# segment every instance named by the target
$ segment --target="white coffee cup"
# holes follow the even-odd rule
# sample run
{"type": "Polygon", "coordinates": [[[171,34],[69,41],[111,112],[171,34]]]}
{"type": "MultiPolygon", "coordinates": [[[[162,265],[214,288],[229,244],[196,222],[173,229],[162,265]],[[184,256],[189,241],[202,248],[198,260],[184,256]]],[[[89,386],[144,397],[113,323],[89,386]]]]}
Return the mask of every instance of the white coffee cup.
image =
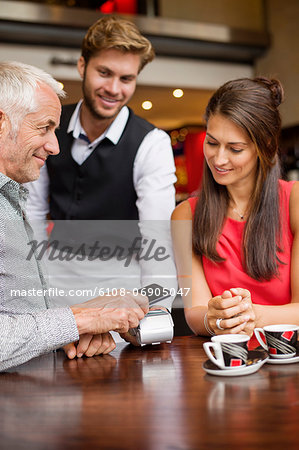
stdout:
{"type": "Polygon", "coordinates": [[[234,334],[224,334],[220,335],[211,337],[211,342],[207,342],[203,344],[204,349],[207,355],[211,361],[221,369],[226,369],[230,370],[239,367],[245,366],[247,361],[248,353],[247,343],[250,338],[248,335],[234,334]],[[214,354],[210,351],[213,350],[214,354]]]}
{"type": "Polygon", "coordinates": [[[256,337],[261,346],[266,350],[267,350],[271,358],[281,359],[294,357],[296,355],[297,347],[297,333],[299,329],[299,326],[291,324],[280,324],[278,325],[272,325],[266,326],[262,328],[255,328],[254,331],[256,337]],[[261,336],[262,334],[265,338],[266,344],[261,336]]]}

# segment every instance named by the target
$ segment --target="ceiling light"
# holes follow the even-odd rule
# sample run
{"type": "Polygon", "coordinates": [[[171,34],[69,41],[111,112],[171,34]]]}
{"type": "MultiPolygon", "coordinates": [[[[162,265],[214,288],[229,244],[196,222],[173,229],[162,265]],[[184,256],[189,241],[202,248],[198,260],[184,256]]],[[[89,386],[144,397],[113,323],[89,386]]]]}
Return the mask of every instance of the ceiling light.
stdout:
{"type": "Polygon", "coordinates": [[[183,90],[181,89],[175,89],[173,92],[173,96],[176,98],[181,98],[184,94],[183,90]]]}
{"type": "Polygon", "coordinates": [[[144,101],[142,104],[142,108],[145,110],[150,110],[152,107],[153,106],[151,101],[144,101]]]}

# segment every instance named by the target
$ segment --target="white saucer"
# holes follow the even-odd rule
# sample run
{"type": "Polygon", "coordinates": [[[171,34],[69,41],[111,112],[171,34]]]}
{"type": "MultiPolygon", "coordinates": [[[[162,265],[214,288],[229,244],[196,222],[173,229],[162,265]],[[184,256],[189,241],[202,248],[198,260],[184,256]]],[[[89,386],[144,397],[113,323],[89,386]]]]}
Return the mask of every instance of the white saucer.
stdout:
{"type": "Polygon", "coordinates": [[[269,357],[269,358],[267,361],[267,363],[272,364],[290,364],[299,362],[299,341],[297,344],[297,351],[295,356],[288,358],[283,358],[281,359],[277,358],[273,358],[269,357]]]}
{"type": "Polygon", "coordinates": [[[267,361],[268,364],[290,364],[299,362],[299,356],[297,351],[297,355],[293,357],[289,358],[280,359],[272,358],[270,357],[267,361]]]}
{"type": "Polygon", "coordinates": [[[264,363],[268,361],[269,357],[266,351],[262,350],[254,350],[248,352],[248,358],[245,366],[241,367],[237,367],[232,369],[221,369],[209,360],[205,361],[203,365],[203,368],[208,374],[227,377],[236,376],[248,375],[257,372],[261,368],[264,363]]]}

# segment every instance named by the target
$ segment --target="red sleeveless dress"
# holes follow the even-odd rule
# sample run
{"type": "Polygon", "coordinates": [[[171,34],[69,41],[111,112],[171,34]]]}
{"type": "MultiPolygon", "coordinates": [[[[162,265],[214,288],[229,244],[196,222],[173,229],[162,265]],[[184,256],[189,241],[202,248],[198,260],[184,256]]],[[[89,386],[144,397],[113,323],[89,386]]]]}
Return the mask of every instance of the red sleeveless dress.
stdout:
{"type": "MultiPolygon", "coordinates": [[[[214,263],[205,257],[202,258],[204,273],[213,297],[222,294],[223,291],[234,287],[241,287],[247,289],[251,292],[251,296],[253,304],[270,305],[281,305],[290,303],[291,299],[291,252],[293,240],[293,235],[291,231],[289,217],[289,200],[292,187],[295,182],[287,182],[279,179],[280,191],[280,208],[282,229],[282,246],[283,252],[279,254],[279,259],[285,264],[279,264],[279,275],[269,281],[260,282],[247,275],[242,266],[241,257],[242,235],[245,226],[245,222],[240,222],[230,218],[226,219],[222,232],[216,247],[218,254],[226,260],[220,263],[214,263]]],[[[254,335],[253,335],[248,344],[248,349],[254,349],[259,345],[254,335]]],[[[197,197],[192,197],[188,199],[193,215],[197,201],[197,197]]]]}
{"type": "MultiPolygon", "coordinates": [[[[220,263],[214,263],[205,257],[203,257],[203,267],[206,279],[213,296],[220,295],[224,290],[235,287],[241,287],[247,289],[251,292],[252,302],[256,304],[269,305],[281,305],[290,303],[291,299],[291,285],[290,272],[291,252],[293,240],[293,236],[291,231],[289,217],[289,200],[292,187],[295,182],[287,182],[280,179],[280,206],[283,230],[282,235],[282,244],[283,252],[279,254],[279,258],[285,264],[279,264],[279,275],[269,281],[260,282],[247,275],[242,266],[241,257],[242,234],[245,226],[245,222],[240,222],[230,218],[226,219],[221,235],[216,247],[219,255],[226,260],[220,263]]],[[[197,197],[188,198],[193,215],[197,201],[197,197]]]]}

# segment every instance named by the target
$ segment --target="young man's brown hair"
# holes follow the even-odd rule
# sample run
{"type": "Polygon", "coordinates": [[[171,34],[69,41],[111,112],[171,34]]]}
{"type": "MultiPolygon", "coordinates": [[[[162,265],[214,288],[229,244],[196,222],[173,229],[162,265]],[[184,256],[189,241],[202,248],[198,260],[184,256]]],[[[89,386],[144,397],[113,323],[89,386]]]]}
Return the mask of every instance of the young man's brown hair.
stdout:
{"type": "Polygon", "coordinates": [[[140,55],[141,61],[139,71],[140,72],[147,63],[152,61],[155,55],[151,42],[142,35],[134,23],[128,20],[109,15],[103,17],[93,24],[88,30],[83,40],[82,45],[81,52],[86,64],[88,63],[89,59],[102,50],[113,49],[119,50],[119,51],[132,53],[140,55]]]}

